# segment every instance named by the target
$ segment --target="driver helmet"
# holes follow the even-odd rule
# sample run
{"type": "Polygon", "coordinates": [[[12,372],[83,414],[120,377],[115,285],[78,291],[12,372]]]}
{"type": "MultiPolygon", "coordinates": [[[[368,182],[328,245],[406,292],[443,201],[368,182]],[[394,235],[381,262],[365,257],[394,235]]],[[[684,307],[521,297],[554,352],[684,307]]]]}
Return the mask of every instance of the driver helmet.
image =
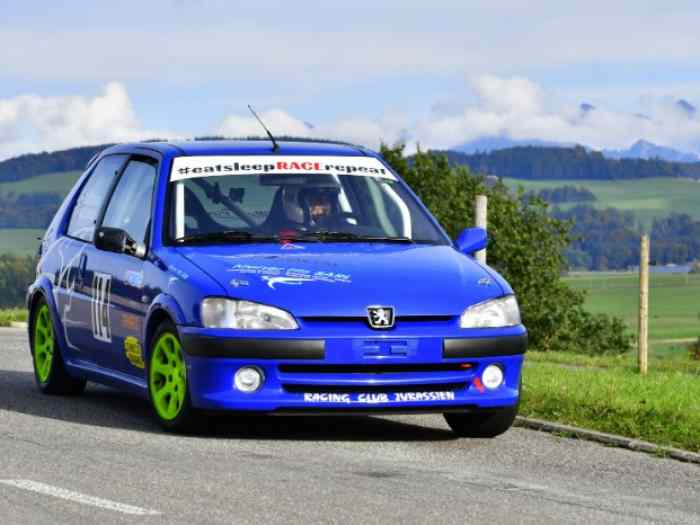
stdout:
{"type": "Polygon", "coordinates": [[[299,203],[309,224],[314,225],[323,224],[327,219],[339,212],[339,197],[340,189],[336,186],[312,186],[302,188],[299,192],[299,203]]]}

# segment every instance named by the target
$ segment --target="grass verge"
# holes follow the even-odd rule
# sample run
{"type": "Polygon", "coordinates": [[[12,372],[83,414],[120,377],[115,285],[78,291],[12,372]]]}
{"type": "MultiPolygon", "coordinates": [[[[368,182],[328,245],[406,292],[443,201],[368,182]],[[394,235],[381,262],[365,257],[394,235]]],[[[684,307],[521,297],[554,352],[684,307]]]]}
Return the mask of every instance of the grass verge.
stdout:
{"type": "MultiPolygon", "coordinates": [[[[594,356],[564,352],[547,352],[527,351],[527,361],[531,363],[546,363],[560,365],[572,368],[578,367],[601,368],[619,368],[634,372],[637,368],[636,353],[629,353],[612,356],[594,356]]],[[[700,361],[689,359],[687,345],[679,345],[675,353],[657,353],[651,352],[649,356],[649,369],[653,372],[678,372],[700,376],[700,361]]]]}
{"type": "Polygon", "coordinates": [[[13,308],[11,309],[0,309],[0,327],[6,327],[10,326],[12,322],[27,322],[27,310],[22,308],[13,308]]]}
{"type": "MultiPolygon", "coordinates": [[[[640,376],[628,366],[592,367],[584,364],[544,362],[529,354],[523,374],[523,395],[520,413],[522,415],[648,441],[661,445],[676,447],[700,453],[700,412],[697,408],[700,397],[700,383],[696,374],[679,371],[653,369],[646,378],[640,376]]],[[[578,356],[582,359],[599,359],[578,356]]]]}

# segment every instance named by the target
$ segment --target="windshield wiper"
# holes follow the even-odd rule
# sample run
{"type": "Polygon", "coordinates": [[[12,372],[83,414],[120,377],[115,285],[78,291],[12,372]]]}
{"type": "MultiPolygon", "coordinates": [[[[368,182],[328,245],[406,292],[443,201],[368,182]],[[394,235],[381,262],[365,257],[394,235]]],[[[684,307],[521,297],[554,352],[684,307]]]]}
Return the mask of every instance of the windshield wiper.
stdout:
{"type": "Polygon", "coordinates": [[[294,240],[300,240],[315,239],[323,241],[354,242],[380,242],[403,243],[413,243],[414,241],[407,237],[373,236],[361,235],[349,232],[331,231],[318,231],[307,233],[294,240]]]}
{"type": "Polygon", "coordinates": [[[223,231],[211,232],[207,233],[186,235],[175,239],[175,242],[179,244],[193,244],[215,242],[254,242],[277,241],[277,237],[253,234],[249,232],[240,230],[225,230],[223,231]]]}

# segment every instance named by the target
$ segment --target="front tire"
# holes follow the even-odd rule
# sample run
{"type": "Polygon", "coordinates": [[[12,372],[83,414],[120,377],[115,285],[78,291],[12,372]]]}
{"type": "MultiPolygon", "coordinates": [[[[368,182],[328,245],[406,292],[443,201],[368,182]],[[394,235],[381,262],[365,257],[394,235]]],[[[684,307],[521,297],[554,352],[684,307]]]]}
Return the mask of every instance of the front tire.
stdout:
{"type": "Polygon", "coordinates": [[[148,362],[148,385],[150,402],[156,418],[164,429],[176,432],[186,432],[194,430],[197,420],[197,413],[191,404],[184,353],[175,325],[168,321],[160,324],[152,338],[148,362]]]}
{"type": "Polygon", "coordinates": [[[476,413],[473,414],[449,413],[444,414],[445,419],[448,424],[454,433],[460,437],[481,438],[493,438],[506,432],[514,423],[518,410],[517,404],[512,407],[507,407],[496,410],[492,412],[476,413]]]}
{"type": "Polygon", "coordinates": [[[69,375],[65,368],[65,364],[56,338],[50,309],[45,299],[41,298],[32,311],[30,337],[30,345],[34,369],[34,375],[37,386],[42,393],[52,395],[79,395],[84,391],[86,384],[85,379],[78,379],[69,375]]]}

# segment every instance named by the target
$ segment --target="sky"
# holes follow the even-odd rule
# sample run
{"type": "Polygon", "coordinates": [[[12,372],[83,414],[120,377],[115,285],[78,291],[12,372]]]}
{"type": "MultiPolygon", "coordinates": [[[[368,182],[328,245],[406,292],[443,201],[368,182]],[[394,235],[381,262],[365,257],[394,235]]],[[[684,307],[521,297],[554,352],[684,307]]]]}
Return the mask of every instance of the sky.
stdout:
{"type": "Polygon", "coordinates": [[[449,148],[474,139],[493,136],[583,144],[591,147],[621,149],[640,139],[686,151],[700,152],[700,116],[680,110],[678,99],[700,107],[700,3],[696,1],[487,1],[422,1],[284,2],[207,0],[91,1],[0,0],[0,160],[23,153],[110,142],[155,138],[184,138],[216,134],[237,136],[261,133],[246,107],[252,103],[274,133],[336,138],[376,148],[380,143],[406,142],[408,148],[449,148]],[[581,103],[588,103],[596,109],[582,112],[581,103]]]}

